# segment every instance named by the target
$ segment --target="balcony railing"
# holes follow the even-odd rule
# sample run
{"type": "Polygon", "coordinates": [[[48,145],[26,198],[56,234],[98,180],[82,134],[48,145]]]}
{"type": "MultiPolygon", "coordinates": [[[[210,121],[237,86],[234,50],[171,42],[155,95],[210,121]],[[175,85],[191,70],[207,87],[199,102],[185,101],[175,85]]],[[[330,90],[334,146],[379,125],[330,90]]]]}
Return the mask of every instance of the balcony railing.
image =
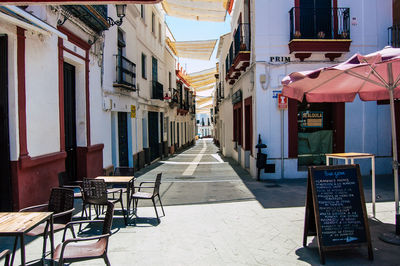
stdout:
{"type": "Polygon", "coordinates": [[[250,51],[250,24],[248,23],[240,23],[238,26],[234,35],[234,58],[236,58],[236,57],[240,51],[250,51]]]}
{"type": "Polygon", "coordinates": [[[170,89],[172,97],[171,95],[171,101],[174,103],[179,103],[179,93],[177,89],[170,89]]]}
{"type": "Polygon", "coordinates": [[[290,40],[295,39],[350,39],[350,8],[312,8],[294,7],[289,11],[290,23],[290,40]]]}
{"type": "Polygon", "coordinates": [[[63,8],[69,13],[80,20],[93,30],[96,32],[100,32],[108,29],[109,25],[107,21],[107,5],[64,5],[63,8]]]}
{"type": "Polygon", "coordinates": [[[121,55],[116,55],[116,80],[114,84],[114,87],[121,85],[125,88],[131,89],[132,90],[136,90],[136,65],[132,62],[123,56],[121,55]]]}
{"type": "Polygon", "coordinates": [[[160,83],[156,81],[152,81],[152,97],[150,98],[154,99],[163,100],[163,85],[160,83]]]}
{"type": "Polygon", "coordinates": [[[393,47],[396,48],[400,48],[400,23],[399,25],[395,25],[391,27],[388,28],[388,44],[393,47]]]}

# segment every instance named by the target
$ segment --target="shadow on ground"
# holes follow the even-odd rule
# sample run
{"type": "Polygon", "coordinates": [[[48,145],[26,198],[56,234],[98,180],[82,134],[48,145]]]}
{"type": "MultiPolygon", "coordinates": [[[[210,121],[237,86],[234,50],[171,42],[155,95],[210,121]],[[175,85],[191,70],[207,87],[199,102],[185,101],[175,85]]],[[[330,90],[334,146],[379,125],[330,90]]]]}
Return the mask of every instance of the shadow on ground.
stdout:
{"type": "MultiPolygon", "coordinates": [[[[368,260],[368,250],[366,245],[356,248],[355,248],[325,252],[325,257],[326,265],[399,265],[398,259],[394,259],[398,254],[400,247],[386,243],[379,239],[379,236],[383,233],[394,232],[395,226],[391,224],[384,223],[374,219],[370,219],[368,220],[371,236],[371,240],[374,258],[373,262],[368,260]]],[[[308,237],[307,246],[300,248],[295,251],[298,256],[298,260],[308,263],[311,265],[320,265],[318,247],[316,237],[308,237]]]]}
{"type": "MultiPolygon", "coordinates": [[[[230,165],[246,186],[255,197],[256,200],[265,208],[274,208],[297,207],[305,206],[305,202],[307,190],[307,179],[283,179],[275,180],[257,181],[244,169],[235,161],[231,158],[226,158],[221,155],[221,158],[230,165]]],[[[394,183],[392,175],[380,175],[376,177],[376,202],[381,202],[394,201],[394,183]]],[[[362,178],[364,191],[366,202],[371,202],[372,189],[371,180],[371,176],[363,176],[362,178]]]]}

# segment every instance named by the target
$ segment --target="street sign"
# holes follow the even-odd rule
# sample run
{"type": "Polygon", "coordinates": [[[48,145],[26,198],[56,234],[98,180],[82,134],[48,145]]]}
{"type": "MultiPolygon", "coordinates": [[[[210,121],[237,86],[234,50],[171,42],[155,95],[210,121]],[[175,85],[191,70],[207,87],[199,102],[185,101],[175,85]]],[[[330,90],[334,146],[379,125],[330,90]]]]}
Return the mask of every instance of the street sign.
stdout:
{"type": "Polygon", "coordinates": [[[131,118],[136,118],[136,106],[135,105],[131,105],[131,118]]]}
{"type": "Polygon", "coordinates": [[[111,4],[155,4],[160,2],[163,0],[85,0],[69,0],[65,1],[55,0],[6,0],[2,2],[1,1],[1,5],[56,5],[71,5],[75,4],[80,5],[90,5],[111,4]]]}
{"type": "Polygon", "coordinates": [[[278,108],[282,110],[287,109],[288,107],[288,99],[285,95],[284,97],[280,92],[278,95],[278,108]]]}

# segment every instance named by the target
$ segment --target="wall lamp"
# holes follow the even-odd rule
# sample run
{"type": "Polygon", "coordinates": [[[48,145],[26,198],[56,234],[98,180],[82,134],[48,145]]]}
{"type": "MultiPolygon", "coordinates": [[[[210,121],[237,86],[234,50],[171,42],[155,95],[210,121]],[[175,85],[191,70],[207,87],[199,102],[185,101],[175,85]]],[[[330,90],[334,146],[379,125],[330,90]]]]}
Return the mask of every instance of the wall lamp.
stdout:
{"type": "Polygon", "coordinates": [[[122,4],[124,5],[116,5],[117,18],[118,16],[119,20],[115,21],[110,17],[107,17],[107,22],[108,22],[110,26],[115,26],[113,25],[121,26],[123,22],[123,18],[125,17],[126,13],[126,4],[122,4]]]}

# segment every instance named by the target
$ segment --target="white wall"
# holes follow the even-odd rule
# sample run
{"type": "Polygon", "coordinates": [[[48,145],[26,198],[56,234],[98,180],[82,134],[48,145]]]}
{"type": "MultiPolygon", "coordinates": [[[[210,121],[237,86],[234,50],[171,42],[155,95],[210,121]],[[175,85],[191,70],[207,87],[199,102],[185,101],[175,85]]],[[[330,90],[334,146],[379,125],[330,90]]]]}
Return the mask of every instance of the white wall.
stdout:
{"type": "Polygon", "coordinates": [[[27,147],[29,153],[32,157],[60,151],[60,127],[59,123],[58,70],[58,48],[57,44],[58,40],[57,36],[46,37],[41,41],[36,34],[33,35],[26,31],[25,55],[26,83],[25,81],[26,91],[26,114],[27,136],[27,147]]]}

